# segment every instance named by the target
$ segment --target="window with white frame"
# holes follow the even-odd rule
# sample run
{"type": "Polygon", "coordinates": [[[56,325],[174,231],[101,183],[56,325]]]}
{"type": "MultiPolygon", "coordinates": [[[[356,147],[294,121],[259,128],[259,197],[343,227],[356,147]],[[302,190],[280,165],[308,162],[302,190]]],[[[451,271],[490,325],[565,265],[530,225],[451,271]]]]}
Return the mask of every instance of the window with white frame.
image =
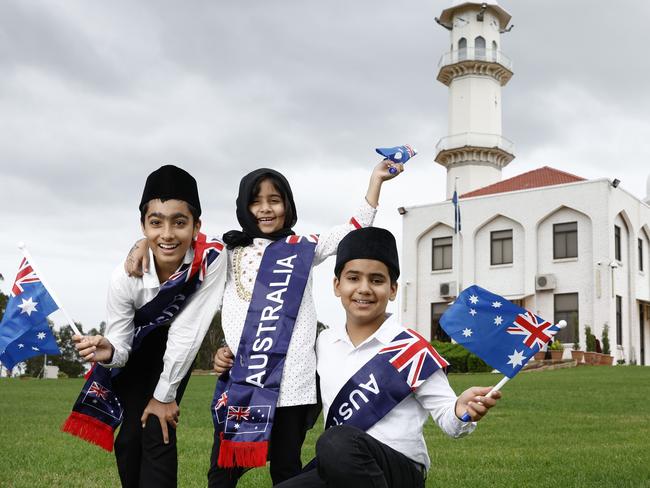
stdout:
{"type": "Polygon", "coordinates": [[[445,270],[452,269],[453,261],[453,254],[452,252],[453,248],[452,237],[444,237],[442,238],[436,238],[432,239],[432,270],[436,271],[439,270],[445,270]]]}
{"type": "Polygon", "coordinates": [[[493,231],[491,233],[491,265],[510,264],[513,262],[513,233],[512,229],[505,230],[493,231]]]}

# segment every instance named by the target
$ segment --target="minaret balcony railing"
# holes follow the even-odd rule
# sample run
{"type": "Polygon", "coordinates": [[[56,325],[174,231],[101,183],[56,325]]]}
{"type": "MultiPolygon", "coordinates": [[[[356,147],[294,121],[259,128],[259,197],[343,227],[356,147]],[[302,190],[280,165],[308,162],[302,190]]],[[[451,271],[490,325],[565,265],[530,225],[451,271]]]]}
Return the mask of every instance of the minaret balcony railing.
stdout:
{"type": "Polygon", "coordinates": [[[460,48],[462,49],[453,50],[444,54],[440,59],[438,65],[439,68],[445,66],[456,64],[465,61],[476,61],[491,62],[499,64],[510,71],[513,71],[513,64],[512,60],[500,51],[496,49],[486,48],[460,48]]]}
{"type": "Polygon", "coordinates": [[[514,154],[514,143],[506,138],[498,134],[481,133],[473,132],[468,132],[451,135],[440,139],[436,146],[436,155],[444,151],[466,147],[489,148],[497,148],[509,154],[514,154]]]}

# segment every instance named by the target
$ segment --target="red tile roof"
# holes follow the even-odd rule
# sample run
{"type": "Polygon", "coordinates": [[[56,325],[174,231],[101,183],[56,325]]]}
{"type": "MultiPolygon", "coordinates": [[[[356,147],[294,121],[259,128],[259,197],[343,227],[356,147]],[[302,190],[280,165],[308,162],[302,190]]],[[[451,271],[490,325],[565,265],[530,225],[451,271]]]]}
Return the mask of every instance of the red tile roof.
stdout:
{"type": "Polygon", "coordinates": [[[461,195],[460,198],[465,198],[500,193],[510,192],[520,190],[584,181],[584,178],[546,166],[524,173],[502,181],[483,187],[461,195]]]}

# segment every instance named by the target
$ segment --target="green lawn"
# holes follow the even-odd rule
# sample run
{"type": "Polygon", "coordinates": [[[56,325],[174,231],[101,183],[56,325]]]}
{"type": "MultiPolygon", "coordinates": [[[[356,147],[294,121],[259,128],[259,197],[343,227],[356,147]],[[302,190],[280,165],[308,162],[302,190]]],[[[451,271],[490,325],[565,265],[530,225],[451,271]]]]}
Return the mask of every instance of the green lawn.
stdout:
{"type": "MultiPolygon", "coordinates": [[[[650,487],[650,367],[582,367],[552,371],[523,373],[505,387],[503,399],[471,436],[460,440],[447,439],[430,421],[427,425],[426,436],[433,463],[427,486],[462,487],[502,486],[571,487],[599,486],[608,487],[650,487]]],[[[0,379],[0,487],[119,486],[113,455],[58,431],[81,387],[81,380],[32,380],[0,379]]],[[[205,487],[212,428],[208,407],[214,383],[214,377],[194,376],[191,381],[182,405],[182,419],[179,429],[179,487],[205,487]]],[[[457,393],[472,385],[494,384],[500,378],[489,374],[451,375],[450,380],[457,393]]],[[[246,474],[239,485],[243,487],[271,486],[267,470],[257,469],[246,474]]],[[[320,424],[308,437],[303,452],[303,462],[311,459],[320,424]]]]}

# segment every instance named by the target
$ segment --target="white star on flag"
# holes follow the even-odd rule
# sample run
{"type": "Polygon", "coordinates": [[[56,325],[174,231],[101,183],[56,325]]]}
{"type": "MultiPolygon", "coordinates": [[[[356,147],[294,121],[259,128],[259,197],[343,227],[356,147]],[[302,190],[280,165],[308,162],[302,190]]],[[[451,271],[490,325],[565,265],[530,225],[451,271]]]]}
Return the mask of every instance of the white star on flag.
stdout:
{"type": "Polygon", "coordinates": [[[466,328],[462,331],[464,337],[470,337],[472,334],[472,330],[468,328],[466,328]]]}
{"type": "Polygon", "coordinates": [[[33,346],[30,348],[35,351],[39,351],[41,350],[37,347],[33,346]]]}
{"type": "Polygon", "coordinates": [[[37,338],[40,340],[41,340],[45,339],[46,335],[44,332],[40,332],[37,334],[37,338]]]}
{"type": "Polygon", "coordinates": [[[22,310],[21,314],[26,312],[30,317],[32,312],[37,311],[36,306],[39,302],[34,302],[31,296],[28,300],[22,299],[22,304],[18,305],[18,307],[22,310]]]}
{"type": "Polygon", "coordinates": [[[470,309],[470,315],[475,316],[477,313],[475,309],[470,309]]]}
{"type": "Polygon", "coordinates": [[[500,308],[502,305],[502,303],[498,301],[496,301],[492,303],[492,307],[495,308],[500,308]]]}
{"type": "Polygon", "coordinates": [[[514,367],[522,365],[525,357],[523,353],[523,350],[520,352],[515,349],[513,355],[508,355],[509,359],[510,359],[507,364],[511,364],[514,367]]]}
{"type": "Polygon", "coordinates": [[[20,343],[19,345],[18,343],[18,348],[20,349],[24,348],[24,344],[20,343]]]}
{"type": "Polygon", "coordinates": [[[495,325],[500,326],[503,321],[502,317],[500,316],[496,316],[494,320],[495,325]]]}
{"type": "Polygon", "coordinates": [[[471,303],[475,305],[478,301],[478,297],[475,295],[471,295],[469,299],[471,303]]]}
{"type": "Polygon", "coordinates": [[[240,425],[239,423],[235,423],[234,426],[235,429],[239,429],[240,425]]]}

